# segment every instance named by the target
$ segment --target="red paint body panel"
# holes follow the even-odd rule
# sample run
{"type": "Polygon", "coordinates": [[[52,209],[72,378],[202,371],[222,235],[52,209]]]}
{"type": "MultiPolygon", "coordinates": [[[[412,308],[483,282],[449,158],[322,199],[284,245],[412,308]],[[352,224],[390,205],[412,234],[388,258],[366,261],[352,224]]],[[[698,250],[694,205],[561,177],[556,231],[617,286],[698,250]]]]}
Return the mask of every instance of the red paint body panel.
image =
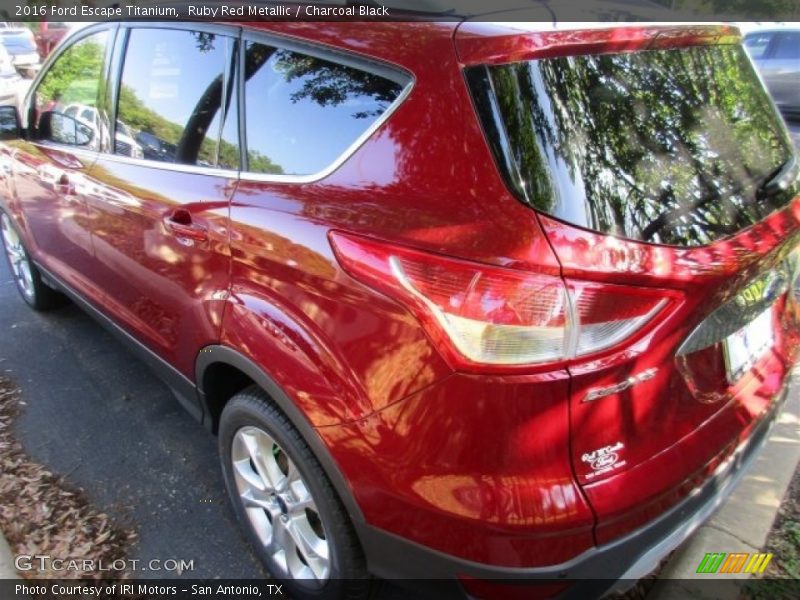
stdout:
{"type": "Polygon", "coordinates": [[[9,179],[10,196],[20,228],[28,235],[28,246],[33,253],[48,256],[51,270],[83,294],[98,301],[105,296],[94,278],[92,230],[86,202],[76,187],[90,169],[94,161],[77,155],[65,149],[49,148],[25,142],[14,142],[9,145],[13,158],[8,159],[14,176],[9,179]]]}
{"type": "Polygon", "coordinates": [[[513,567],[547,565],[564,561],[593,545],[593,513],[572,478],[568,450],[560,441],[569,434],[568,393],[568,377],[565,371],[540,375],[496,378],[456,374],[398,404],[356,423],[318,430],[351,482],[369,523],[441,551],[473,561],[513,567]]]}
{"type": "Polygon", "coordinates": [[[499,24],[479,22],[466,22],[458,28],[456,40],[459,58],[466,65],[500,64],[535,59],[587,54],[631,52],[662,48],[673,48],[724,43],[739,43],[741,36],[735,27],[711,25],[683,26],[625,26],[585,29],[531,32],[524,24],[499,24]]]}
{"type": "Polygon", "coordinates": [[[168,178],[161,169],[138,165],[128,165],[101,157],[89,172],[83,193],[92,223],[94,247],[93,277],[105,284],[107,309],[150,348],[163,357],[189,378],[193,378],[197,353],[205,346],[219,341],[222,316],[229,281],[228,206],[236,185],[236,179],[172,172],[168,178]],[[208,240],[201,243],[177,236],[167,230],[165,221],[178,210],[187,211],[195,225],[207,228],[208,240]]]}

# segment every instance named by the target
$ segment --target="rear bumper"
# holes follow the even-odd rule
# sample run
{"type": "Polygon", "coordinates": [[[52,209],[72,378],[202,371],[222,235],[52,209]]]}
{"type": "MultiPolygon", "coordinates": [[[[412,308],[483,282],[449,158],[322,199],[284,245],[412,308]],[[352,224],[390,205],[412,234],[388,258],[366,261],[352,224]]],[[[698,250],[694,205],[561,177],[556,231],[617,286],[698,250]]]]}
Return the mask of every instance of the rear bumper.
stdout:
{"type": "Polygon", "coordinates": [[[680,503],[643,527],[613,542],[593,548],[566,562],[551,566],[519,569],[499,567],[467,561],[418,545],[378,529],[362,525],[360,536],[368,557],[370,570],[381,577],[420,583],[422,588],[438,596],[463,597],[464,593],[456,580],[458,576],[522,583],[526,580],[567,580],[575,582],[563,593],[562,598],[586,598],[597,597],[613,589],[623,589],[654,570],[664,558],[685,540],[725,501],[763,445],[784,404],[788,390],[788,380],[776,397],[770,410],[754,428],[752,433],[716,470],[712,476],[680,503]]]}

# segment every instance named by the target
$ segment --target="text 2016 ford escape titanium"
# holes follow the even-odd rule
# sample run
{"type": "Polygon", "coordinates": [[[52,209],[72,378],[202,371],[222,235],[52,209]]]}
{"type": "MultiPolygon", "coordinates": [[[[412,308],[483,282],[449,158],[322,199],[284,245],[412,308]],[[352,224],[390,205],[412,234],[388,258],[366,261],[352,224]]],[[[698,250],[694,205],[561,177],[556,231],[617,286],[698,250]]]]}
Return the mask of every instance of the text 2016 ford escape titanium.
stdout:
{"type": "Polygon", "coordinates": [[[733,30],[723,27],[627,27],[538,31],[481,23],[102,24],[74,33],[46,64],[21,112],[2,108],[2,231],[5,249],[23,298],[36,309],[49,308],[66,293],[118,333],[161,373],[186,408],[218,435],[222,466],[234,509],[267,568],[298,598],[350,598],[365,593],[367,573],[404,578],[437,578],[440,589],[486,596],[501,578],[550,583],[539,592],[580,596],[647,573],[718,505],[751,457],[781,405],[797,341],[800,213],[796,162],[787,133],[733,30]]]}

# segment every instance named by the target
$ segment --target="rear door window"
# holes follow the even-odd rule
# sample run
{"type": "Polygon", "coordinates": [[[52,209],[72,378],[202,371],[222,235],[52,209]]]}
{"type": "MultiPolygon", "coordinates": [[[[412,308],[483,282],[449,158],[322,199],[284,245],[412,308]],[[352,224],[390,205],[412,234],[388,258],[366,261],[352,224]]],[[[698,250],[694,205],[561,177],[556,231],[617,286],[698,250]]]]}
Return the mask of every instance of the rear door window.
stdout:
{"type": "Polygon", "coordinates": [[[233,84],[234,48],[235,40],[229,37],[198,31],[138,28],[130,31],[119,87],[117,117],[122,126],[116,128],[115,153],[131,156],[141,156],[154,161],[213,167],[238,168],[239,158],[235,90],[233,84]],[[131,144],[139,147],[132,151],[131,144]]]}
{"type": "Polygon", "coordinates": [[[248,170],[252,172],[281,175],[306,175],[317,174],[333,164],[374,125],[402,92],[407,80],[402,74],[392,78],[363,69],[303,53],[248,41],[246,45],[245,68],[245,103],[248,170]]]}

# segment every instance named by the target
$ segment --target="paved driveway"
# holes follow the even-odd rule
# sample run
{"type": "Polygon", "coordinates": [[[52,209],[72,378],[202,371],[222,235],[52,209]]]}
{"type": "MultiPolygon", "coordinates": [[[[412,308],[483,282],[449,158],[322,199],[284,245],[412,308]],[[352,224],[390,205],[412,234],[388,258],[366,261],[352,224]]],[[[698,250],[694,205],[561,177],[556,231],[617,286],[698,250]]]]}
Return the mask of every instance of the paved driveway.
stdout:
{"type": "MultiPolygon", "coordinates": [[[[0,368],[20,386],[27,405],[17,429],[29,455],[67,477],[70,483],[84,488],[95,507],[136,528],[140,539],[131,557],[147,561],[154,559],[194,559],[194,577],[262,578],[266,576],[239,531],[226,503],[215,446],[216,441],[177,404],[170,391],[119,343],[82,311],[72,305],[44,315],[30,311],[17,294],[4,257],[0,258],[0,368]]],[[[159,576],[155,573],[144,573],[140,576],[159,576]]]]}

